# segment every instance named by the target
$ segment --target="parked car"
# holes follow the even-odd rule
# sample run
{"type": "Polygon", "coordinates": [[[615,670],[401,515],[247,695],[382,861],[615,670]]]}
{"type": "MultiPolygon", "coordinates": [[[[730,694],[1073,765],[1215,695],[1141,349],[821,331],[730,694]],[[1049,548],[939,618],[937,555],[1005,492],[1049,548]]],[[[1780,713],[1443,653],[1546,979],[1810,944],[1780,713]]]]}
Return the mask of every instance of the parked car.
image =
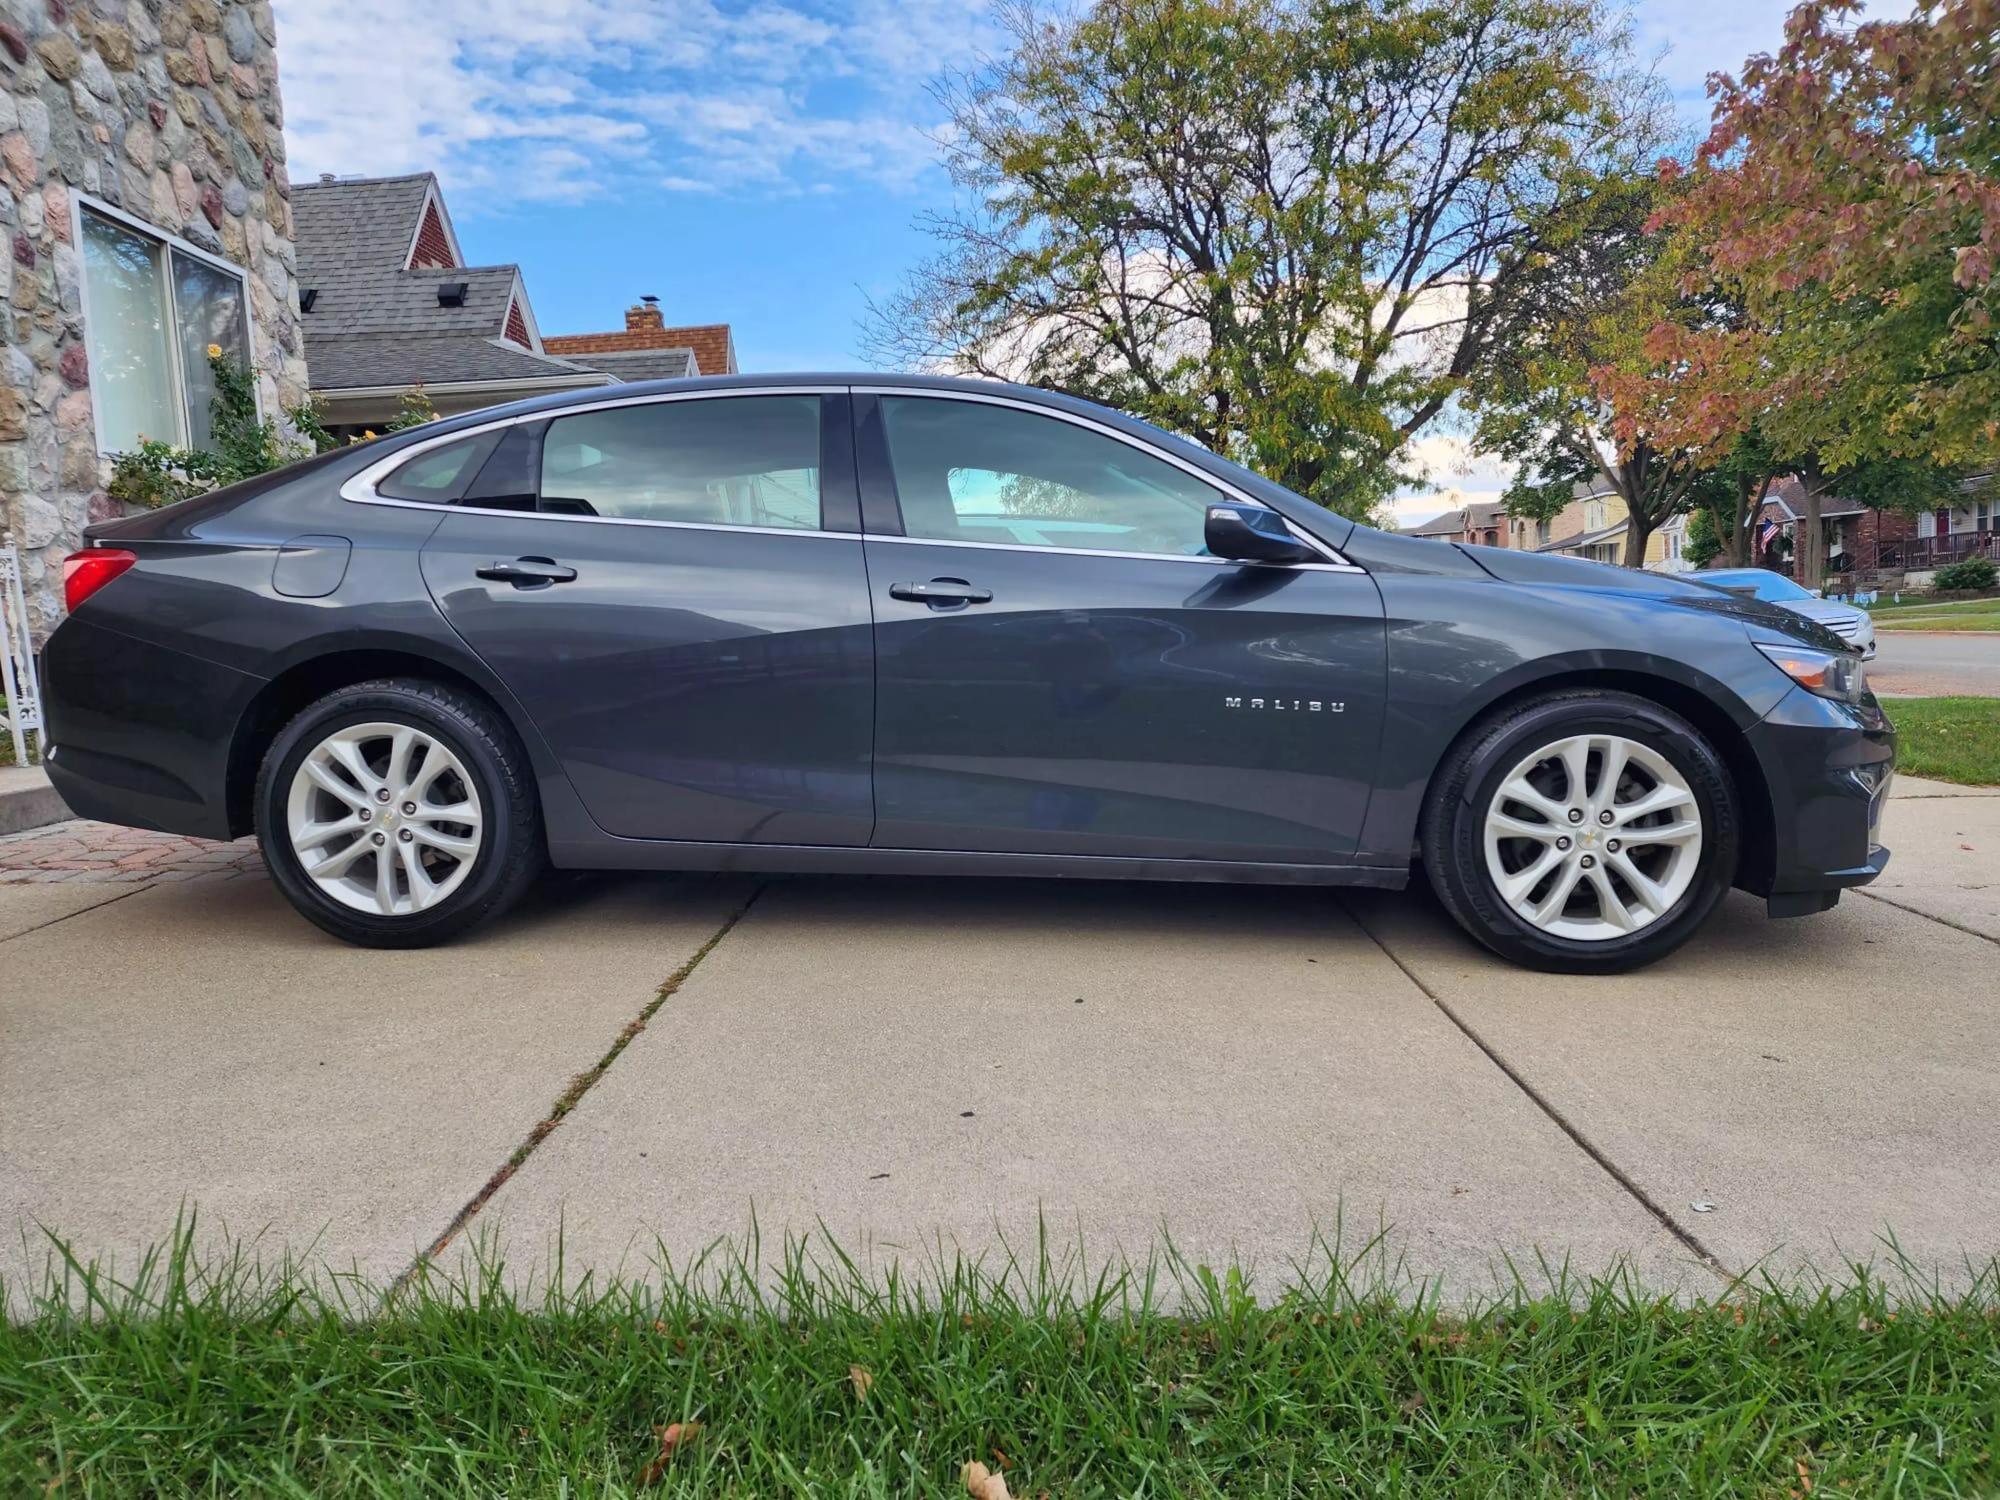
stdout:
{"type": "Polygon", "coordinates": [[[927,378],[787,376],[634,385],[541,399],[399,432],[143,516],[98,525],[65,569],[70,614],[46,647],[50,776],[79,815],[217,839],[257,832],[276,883],[305,917],[352,943],[413,947],[460,934],[519,900],[541,867],[961,874],[1405,885],[1417,864],[1466,931],[1507,958],[1548,969],[1614,972],[1656,959],[1686,940],[1734,883],[1784,917],[1822,910],[1884,867],[1877,827],[1893,759],[1894,733],[1842,640],[1793,612],[1669,577],[1557,557],[1407,539],[1353,523],[1201,448],[1103,407],[1036,390],[927,378]]]}
{"type": "Polygon", "coordinates": [[[1825,598],[1783,575],[1764,568],[1706,570],[1694,575],[1698,581],[1779,605],[1826,626],[1869,661],[1876,655],[1877,643],[1872,617],[1864,609],[1825,598]]]}

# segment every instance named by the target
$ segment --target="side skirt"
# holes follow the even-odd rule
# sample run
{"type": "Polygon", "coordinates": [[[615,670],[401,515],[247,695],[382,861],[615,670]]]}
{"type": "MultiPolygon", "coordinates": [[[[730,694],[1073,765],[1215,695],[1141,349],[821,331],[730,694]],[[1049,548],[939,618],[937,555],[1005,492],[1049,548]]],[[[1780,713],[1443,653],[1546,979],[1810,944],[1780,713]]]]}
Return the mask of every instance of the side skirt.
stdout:
{"type": "Polygon", "coordinates": [[[1189,882],[1360,886],[1395,890],[1407,886],[1407,867],[1249,862],[845,847],[712,843],[604,838],[583,841],[551,841],[551,863],[565,869],[738,872],[743,873],[940,875],[1189,882]]]}

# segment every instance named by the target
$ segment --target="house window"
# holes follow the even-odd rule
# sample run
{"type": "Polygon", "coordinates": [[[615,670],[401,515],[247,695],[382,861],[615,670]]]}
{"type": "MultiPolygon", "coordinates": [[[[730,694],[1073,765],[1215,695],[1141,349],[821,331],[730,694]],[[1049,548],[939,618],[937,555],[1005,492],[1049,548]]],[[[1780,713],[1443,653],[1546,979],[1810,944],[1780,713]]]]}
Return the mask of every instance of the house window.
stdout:
{"type": "Polygon", "coordinates": [[[86,207],[80,212],[86,306],[86,340],[99,447],[105,453],[129,450],[148,437],[201,448],[211,444],[211,405],[215,392],[206,350],[217,345],[234,361],[247,366],[249,349],[246,286],[241,272],[86,207]]]}

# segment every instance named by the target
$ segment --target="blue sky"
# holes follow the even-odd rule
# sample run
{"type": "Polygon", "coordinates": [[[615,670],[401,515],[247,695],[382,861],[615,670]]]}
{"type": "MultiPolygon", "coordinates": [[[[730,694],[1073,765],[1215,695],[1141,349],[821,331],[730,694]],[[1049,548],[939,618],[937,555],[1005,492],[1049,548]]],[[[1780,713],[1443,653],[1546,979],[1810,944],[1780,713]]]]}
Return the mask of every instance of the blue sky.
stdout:
{"type": "MultiPolygon", "coordinates": [[[[406,0],[276,0],[291,175],[439,172],[466,255],[476,263],[520,263],[544,334],[619,327],[623,308],[641,294],[658,294],[669,322],[730,322],[746,370],[858,368],[858,326],[869,295],[884,295],[927,250],[917,217],[951,200],[934,137],[944,122],[926,86],[943,69],[971,64],[997,43],[986,0],[431,0],[414,23],[406,0]]],[[[1703,78],[1779,43],[1784,0],[1644,0],[1632,12],[1638,48],[1659,63],[1692,120],[1706,119],[1703,78]]],[[[1442,440],[1425,451],[1435,479],[1400,508],[1408,515],[1498,490],[1505,475],[1442,440]]]]}

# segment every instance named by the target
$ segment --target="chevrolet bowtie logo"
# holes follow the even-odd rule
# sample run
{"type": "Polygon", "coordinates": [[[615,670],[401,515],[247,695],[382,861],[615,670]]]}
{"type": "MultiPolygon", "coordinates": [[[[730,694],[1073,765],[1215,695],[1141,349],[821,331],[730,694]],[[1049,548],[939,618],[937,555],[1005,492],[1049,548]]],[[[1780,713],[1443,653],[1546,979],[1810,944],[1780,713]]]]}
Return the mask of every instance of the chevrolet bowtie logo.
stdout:
{"type": "Polygon", "coordinates": [[[1344,713],[1345,701],[1309,700],[1292,698],[1225,696],[1225,708],[1270,711],[1311,713],[1344,713]]]}

